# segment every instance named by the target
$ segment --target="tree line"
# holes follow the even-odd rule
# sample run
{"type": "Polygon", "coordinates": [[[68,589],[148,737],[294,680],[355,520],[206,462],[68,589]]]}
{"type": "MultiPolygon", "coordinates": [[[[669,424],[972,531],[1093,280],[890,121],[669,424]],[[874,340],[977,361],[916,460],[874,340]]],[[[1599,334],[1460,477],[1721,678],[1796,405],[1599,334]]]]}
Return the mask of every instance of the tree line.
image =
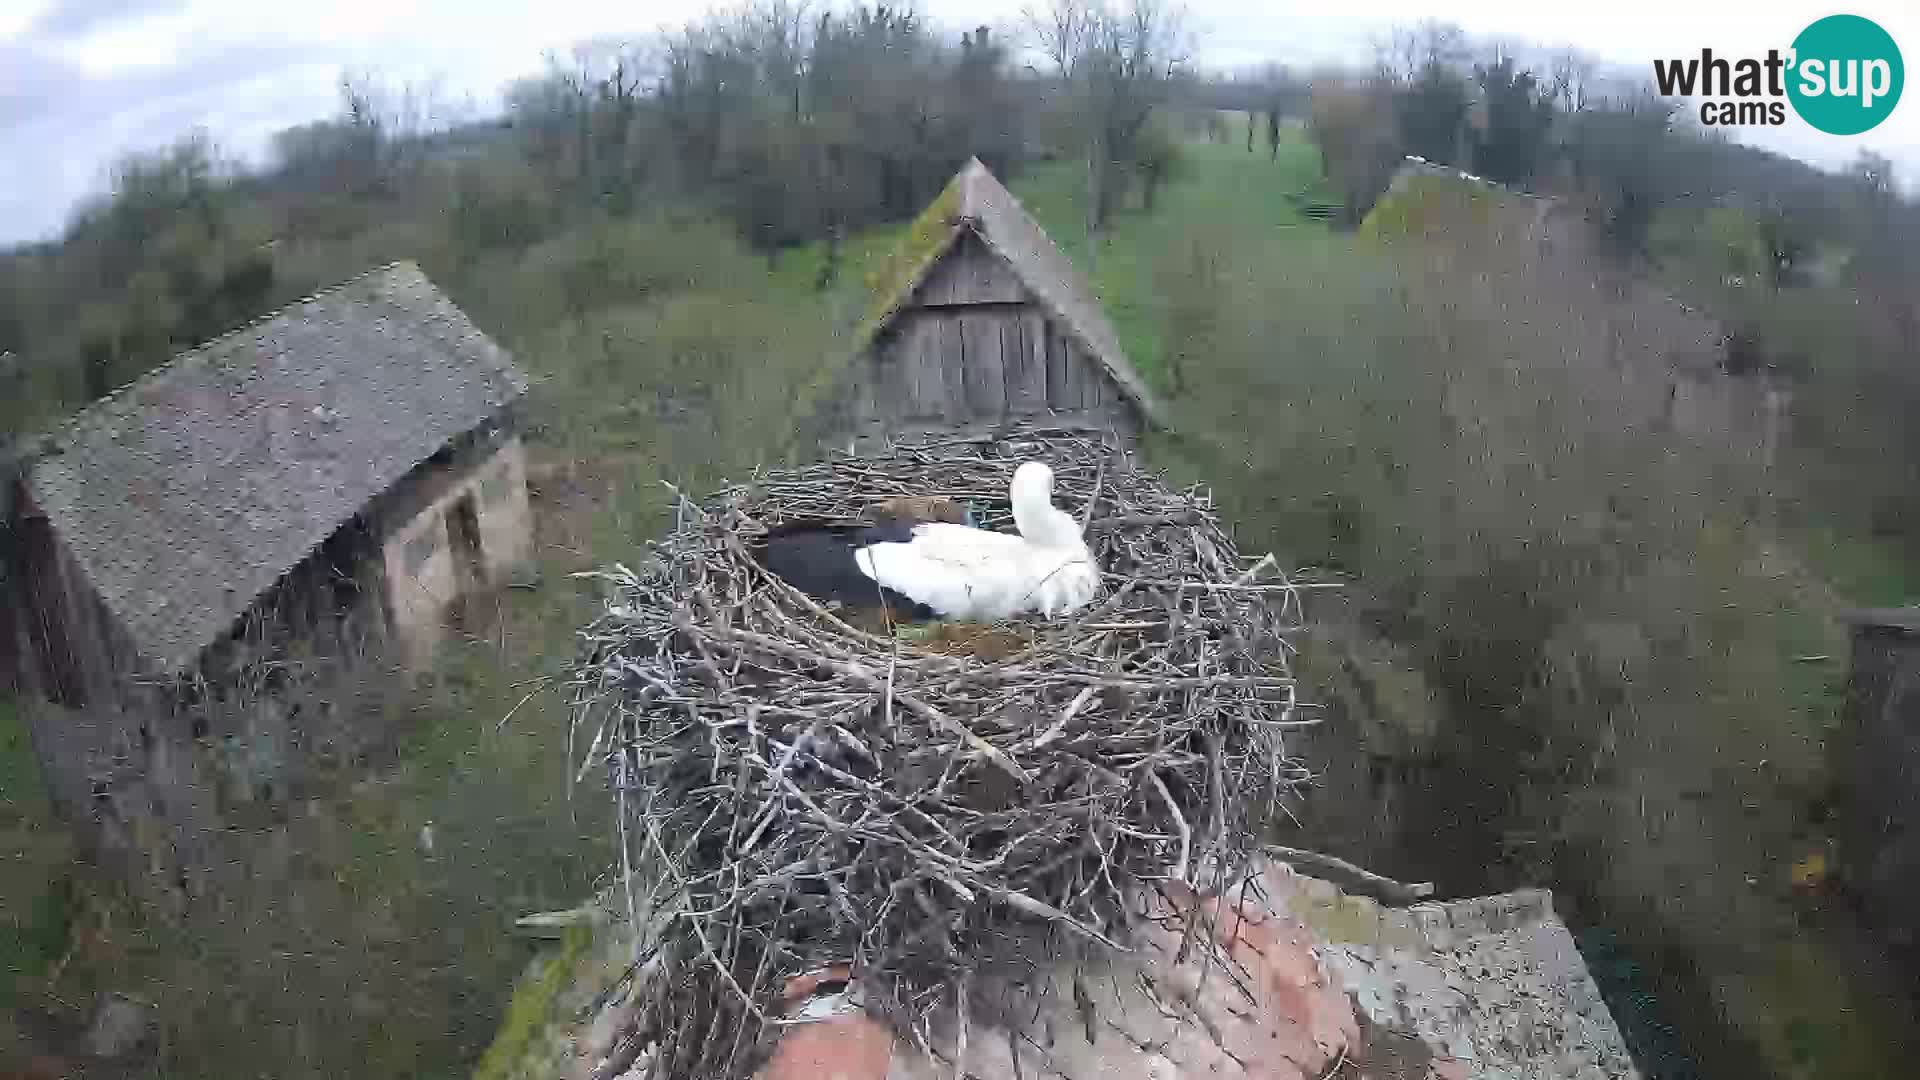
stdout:
{"type": "Polygon", "coordinates": [[[838,243],[855,229],[915,215],[972,155],[1005,178],[1035,159],[1067,157],[1086,162],[1090,230],[1099,231],[1128,200],[1147,200],[1172,173],[1180,142],[1158,114],[1189,74],[1181,12],[1167,0],[1047,0],[1015,28],[945,31],[906,7],[883,3],[823,11],[800,0],[752,0],[671,31],[636,40],[594,40],[546,57],[541,70],[504,88],[500,114],[482,120],[449,105],[434,84],[394,84],[365,71],[342,75],[336,114],[279,132],[264,165],[244,166],[203,133],[157,152],[128,155],[113,170],[108,191],[76,212],[58,242],[0,254],[0,352],[17,354],[2,377],[22,384],[0,416],[6,429],[24,428],[108,391],[172,355],[357,267],[321,249],[383,250],[378,233],[441,221],[440,235],[418,239],[446,276],[496,251],[525,249],[584,222],[668,210],[721,218],[768,258],[796,245],[823,243],[829,253],[823,286],[836,274],[838,243]]]}
{"type": "Polygon", "coordinates": [[[1660,96],[1650,82],[1609,75],[1599,60],[1576,49],[1524,50],[1507,41],[1476,42],[1456,25],[1430,20],[1393,30],[1376,44],[1374,63],[1366,69],[1321,72],[1312,81],[1308,121],[1324,156],[1329,181],[1354,222],[1384,191],[1407,154],[1462,169],[1495,182],[1580,200],[1619,254],[1647,256],[1658,243],[1654,221],[1659,210],[1737,206],[1748,213],[1759,236],[1742,240],[1770,247],[1764,258],[1751,259],[1751,270],[1777,284],[1818,237],[1844,240],[1872,258],[1887,262],[1891,220],[1913,212],[1895,197],[1890,161],[1867,151],[1839,178],[1787,157],[1734,142],[1723,132],[1695,125],[1677,100],[1660,96]]]}
{"type": "Polygon", "coordinates": [[[1911,421],[1920,383],[1911,361],[1920,343],[1920,205],[1901,196],[1892,161],[1867,149],[1836,173],[1730,139],[1722,130],[1694,124],[1689,111],[1645,81],[1609,76],[1599,62],[1574,50],[1523,50],[1502,42],[1474,42],[1455,26],[1431,21],[1396,30],[1381,41],[1370,68],[1316,73],[1309,91],[1308,122],[1348,222],[1359,223],[1411,155],[1553,197],[1583,212],[1607,251],[1711,313],[1728,331],[1722,370],[1741,375],[1764,371],[1793,385],[1795,405],[1783,439],[1808,451],[1799,457],[1805,497],[1784,502],[1783,516],[1920,551],[1920,501],[1907,498],[1920,467],[1920,437],[1911,421]]]}
{"type": "Polygon", "coordinates": [[[857,229],[914,215],[970,155],[1007,177],[1039,158],[1070,158],[1085,166],[1087,232],[1098,233],[1127,205],[1147,207],[1180,166],[1181,144],[1199,130],[1218,141],[1239,140],[1224,111],[1244,114],[1246,149],[1278,153],[1282,116],[1306,118],[1349,222],[1357,222],[1410,152],[1499,181],[1581,198],[1620,253],[1647,255],[1674,233],[1655,221],[1666,208],[1740,206],[1707,229],[1721,271],[1774,284],[1814,262],[1816,240],[1847,239],[1851,268],[1917,324],[1902,296],[1914,257],[1888,223],[1913,214],[1896,196],[1890,163],[1868,154],[1843,182],[1804,165],[1689,128],[1667,99],[1601,78],[1598,63],[1574,50],[1547,53],[1472,42],[1455,27],[1428,21],[1383,39],[1371,69],[1298,76],[1274,65],[1221,77],[1195,71],[1182,11],[1169,0],[1043,0],[1014,28],[943,31],[908,9],[881,5],[817,12],[794,0],[755,0],[673,31],[634,41],[592,41],[546,58],[542,70],[505,88],[501,113],[482,120],[447,104],[433,84],[392,84],[363,71],[343,75],[335,115],[280,132],[265,166],[242,167],[205,134],[119,163],[108,192],[76,213],[60,242],[0,255],[0,383],[0,426],[18,429],[104,393],[171,355],[384,255],[421,251],[436,275],[453,277],[492,252],[523,250],[584,222],[670,209],[720,217],[769,258],[794,245],[821,243],[829,254],[820,284],[833,280],[839,241],[857,229]]]}

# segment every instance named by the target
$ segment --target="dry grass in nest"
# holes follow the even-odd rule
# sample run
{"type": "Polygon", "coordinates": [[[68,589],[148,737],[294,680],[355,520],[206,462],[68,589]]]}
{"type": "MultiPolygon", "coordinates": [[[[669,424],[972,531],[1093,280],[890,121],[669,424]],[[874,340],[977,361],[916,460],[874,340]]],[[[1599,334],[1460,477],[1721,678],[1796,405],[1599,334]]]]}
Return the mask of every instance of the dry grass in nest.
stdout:
{"type": "Polygon", "coordinates": [[[1306,773],[1284,753],[1283,732],[1300,723],[1284,635],[1299,621],[1298,594],[1266,558],[1240,557],[1201,491],[1174,491],[1083,434],[1023,428],[1000,438],[922,441],[881,454],[765,473],[698,508],[683,502],[680,522],[641,570],[611,569],[607,613],[584,632],[588,654],[574,674],[576,746],[606,768],[617,799],[629,906],[653,929],[641,940],[643,1030],[657,1077],[746,1075],[755,1065],[787,979],[798,972],[849,961],[868,1007],[917,1032],[964,987],[1125,947],[1141,887],[1173,879],[1206,890],[1237,882],[1271,816],[1306,773]],[[857,522],[883,499],[933,493],[972,503],[992,528],[1010,528],[1007,487],[1015,465],[1034,458],[1054,466],[1057,504],[1088,521],[1088,541],[1108,580],[1104,596],[1074,618],[935,629],[924,642],[857,629],[768,573],[751,552],[766,528],[799,521],[857,522]]]}
{"type": "Polygon", "coordinates": [[[960,622],[936,622],[929,625],[923,634],[908,637],[915,647],[926,652],[953,657],[971,657],[990,662],[1002,661],[1031,647],[1035,643],[1032,634],[1024,628],[1016,626],[960,622]]]}

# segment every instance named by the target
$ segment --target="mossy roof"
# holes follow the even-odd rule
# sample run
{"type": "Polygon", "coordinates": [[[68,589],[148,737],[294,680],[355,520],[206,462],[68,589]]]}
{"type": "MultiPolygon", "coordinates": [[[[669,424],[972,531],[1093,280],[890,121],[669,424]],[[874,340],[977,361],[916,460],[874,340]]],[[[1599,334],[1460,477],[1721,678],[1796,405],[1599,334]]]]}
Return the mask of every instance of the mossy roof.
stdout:
{"type": "Polygon", "coordinates": [[[855,343],[862,350],[906,307],[932,268],[953,250],[961,236],[970,232],[1007,262],[1024,287],[1066,333],[1073,337],[1106,371],[1148,420],[1161,423],[1160,406],[1128,358],[1090,285],[1015,198],[976,157],[969,161],[909,227],[898,248],[868,275],[869,303],[855,343]]]}

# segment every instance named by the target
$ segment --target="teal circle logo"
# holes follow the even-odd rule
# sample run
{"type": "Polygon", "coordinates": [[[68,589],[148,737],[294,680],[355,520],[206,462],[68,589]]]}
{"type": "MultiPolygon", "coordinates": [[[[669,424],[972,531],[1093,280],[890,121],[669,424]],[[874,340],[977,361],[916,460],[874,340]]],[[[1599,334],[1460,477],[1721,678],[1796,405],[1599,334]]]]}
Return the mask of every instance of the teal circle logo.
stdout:
{"type": "Polygon", "coordinates": [[[1832,135],[1855,135],[1872,129],[1891,114],[1900,97],[1905,80],[1902,56],[1891,35],[1873,21],[1857,15],[1833,15],[1810,24],[1793,42],[1793,67],[1788,82],[1788,95],[1796,112],[1812,127],[1832,135]]]}

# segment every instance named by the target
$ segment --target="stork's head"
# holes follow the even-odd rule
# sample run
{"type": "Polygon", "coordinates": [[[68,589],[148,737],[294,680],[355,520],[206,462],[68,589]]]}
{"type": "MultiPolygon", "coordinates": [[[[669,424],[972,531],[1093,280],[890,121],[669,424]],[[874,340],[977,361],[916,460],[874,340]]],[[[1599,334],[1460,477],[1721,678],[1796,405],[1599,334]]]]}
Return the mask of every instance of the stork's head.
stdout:
{"type": "Polygon", "coordinates": [[[1029,461],[1022,464],[1015,471],[1010,488],[1010,500],[1016,526],[1024,539],[1037,546],[1053,548],[1084,547],[1084,541],[1080,529],[1071,516],[1055,508],[1052,503],[1053,471],[1045,463],[1029,461]]]}
{"type": "Polygon", "coordinates": [[[1027,461],[1016,468],[1011,484],[1011,493],[1016,505],[1024,495],[1029,498],[1036,498],[1043,503],[1050,503],[1054,476],[1051,467],[1039,461],[1027,461]]]}

